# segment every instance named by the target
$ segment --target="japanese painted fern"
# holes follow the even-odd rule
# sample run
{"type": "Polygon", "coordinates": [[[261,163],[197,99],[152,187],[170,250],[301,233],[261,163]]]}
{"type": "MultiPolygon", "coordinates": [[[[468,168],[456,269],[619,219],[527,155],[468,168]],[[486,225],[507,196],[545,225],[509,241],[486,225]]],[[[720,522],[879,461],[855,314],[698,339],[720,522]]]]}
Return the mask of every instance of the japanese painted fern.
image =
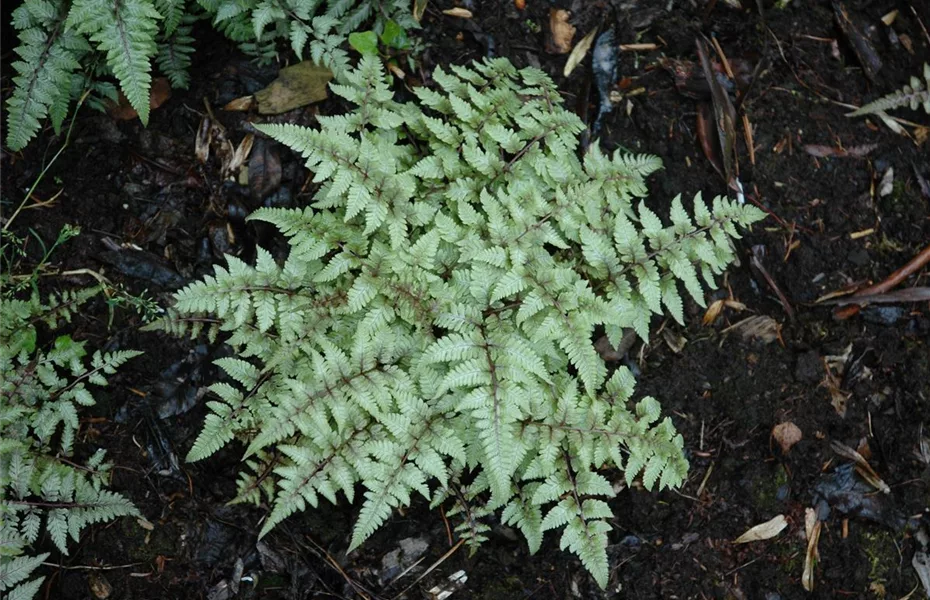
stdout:
{"type": "Polygon", "coordinates": [[[24,301],[5,293],[0,299],[0,596],[7,600],[28,600],[36,594],[44,577],[32,577],[33,573],[50,554],[32,552],[43,530],[57,549],[67,555],[67,538],[77,541],[82,530],[89,525],[127,515],[137,515],[138,511],[126,498],[105,488],[109,466],[103,462],[104,454],[100,449],[81,466],[70,459],[79,425],[79,408],[94,405],[94,399],[87,385],[105,386],[107,375],[139,352],[123,351],[108,353],[95,352],[88,363],[84,342],[74,342],[69,335],[58,335],[50,349],[42,349],[38,343],[36,324],[43,322],[53,331],[70,319],[83,303],[101,291],[99,287],[67,293],[41,301],[37,291],[24,301]]]}
{"type": "Polygon", "coordinates": [[[535,552],[546,530],[562,529],[561,546],[574,552],[602,586],[606,585],[612,468],[623,470],[628,484],[640,475],[646,488],[677,486],[687,473],[682,440],[652,397],[631,403],[635,380],[626,367],[610,371],[595,350],[591,337],[601,328],[616,342],[630,326],[647,339],[651,316],[666,311],[680,322],[684,320],[679,285],[703,305],[702,277],[708,283],[733,259],[730,238],[763,213],[717,197],[710,209],[697,195],[692,219],[676,197],[667,226],[636,197],[646,195],[645,177],[661,167],[657,157],[602,153],[593,145],[580,160],[576,155],[582,122],[564,108],[554,83],[539,69],[518,70],[502,58],[433,73],[441,89],[416,88],[417,102],[395,103],[379,60],[367,57],[333,91],[359,107],[348,115],[321,117],[319,131],[288,125],[261,125],[258,129],[303,154],[319,185],[311,208],[261,209],[250,217],[275,224],[290,241],[290,254],[282,265],[262,249],[253,267],[230,255],[227,267],[177,293],[174,315],[158,325],[169,332],[200,331],[211,314],[240,356],[217,361],[235,383],[217,382],[205,425],[187,458],[200,461],[237,438],[246,444],[238,500],[272,504],[261,535],[292,514],[325,499],[335,503],[340,492],[351,502],[360,483],[365,495],[350,545],[355,549],[416,492],[436,504],[449,500],[463,519],[457,531],[475,546],[482,541],[492,512],[521,530],[535,552]]]}

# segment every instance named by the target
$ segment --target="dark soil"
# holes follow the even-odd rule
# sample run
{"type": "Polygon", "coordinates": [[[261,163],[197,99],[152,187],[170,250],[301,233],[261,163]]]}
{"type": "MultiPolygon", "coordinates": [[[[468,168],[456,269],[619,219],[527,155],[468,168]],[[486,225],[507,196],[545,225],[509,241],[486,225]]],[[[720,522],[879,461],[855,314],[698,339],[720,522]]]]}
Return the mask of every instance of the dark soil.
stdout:
{"type": "MultiPolygon", "coordinates": [[[[603,124],[601,146],[660,155],[666,168],[652,179],[650,203],[660,212],[675,194],[714,196],[727,189],[695,141],[696,100],[679,93],[661,57],[695,62],[695,36],[714,36],[729,58],[760,69],[741,107],[754,127],[755,165],[738,128],[740,177],[750,198],[773,215],[739,243],[741,265],[732,267],[717,298],[731,297],[746,306],[742,312],[727,307],[713,325],[702,326],[703,309],[691,305],[687,329],[669,321],[651,343],[629,352],[641,372],[638,392],[656,396],[685,439],[692,470],[681,490],[655,493],[625,488],[615,497],[609,590],[599,591],[576,559],[560,551],[553,533],[534,557],[510,529],[497,526],[478,554],[455,551],[417,584],[415,579],[451,548],[442,514],[420,503],[398,514],[360,550],[346,556],[354,509],[327,506],[291,518],[263,541],[284,563],[281,574],[262,571],[255,539],[264,510],[225,504],[233,495],[239,455],[233,448],[195,465],[182,462],[206,413],[198,391],[216,378],[205,343],[140,332],[137,314],[118,308],[111,326],[104,303],[90,305],[72,334],[95,345],[145,350],[115,377],[82,431],[84,447],[102,446],[117,466],[112,486],[134,500],[151,526],[126,519],[88,531],[70,556],[57,556],[43,592],[46,598],[88,598],[104,578],[112,587],[111,599],[202,598],[232,575],[237,558],[258,586],[242,580],[239,598],[393,598],[412,585],[406,597],[420,597],[460,569],[469,579],[453,598],[898,598],[922,596],[911,560],[917,546],[911,532],[888,516],[919,516],[930,508],[930,467],[917,456],[921,431],[930,429],[930,308],[927,303],[874,305],[842,321],[814,299],[853,282],[883,279],[930,243],[930,198],[921,193],[917,172],[930,177],[927,130],[916,130],[916,140],[894,133],[877,119],[847,118],[838,102],[860,105],[904,85],[930,57],[930,7],[923,1],[848,1],[850,14],[870,31],[884,66],[874,84],[865,77],[827,1],[793,0],[784,8],[733,10],[724,2],[625,2],[575,2],[576,42],[595,26],[615,26],[619,42],[657,42],[659,51],[621,53],[615,90],[626,94],[603,124]],[[883,504],[883,523],[835,508],[823,524],[813,594],[800,585],[806,548],[805,509],[814,505],[814,485],[845,460],[831,451],[832,440],[861,450],[892,492],[867,498],[883,504]],[[383,564],[409,537],[426,543],[422,563],[395,582],[383,564]],[[770,343],[726,328],[754,314],[774,318],[781,331],[770,343]],[[775,539],[740,545],[731,542],[746,530],[781,513],[789,526],[775,539]],[[824,359],[849,353],[837,385],[847,397],[844,418],[833,408],[824,359]],[[847,148],[877,144],[867,157],[813,157],[802,148],[806,143],[847,148]],[[789,420],[799,427],[804,439],[784,454],[772,439],[772,427],[789,420]],[[791,319],[768,281],[751,264],[751,248],[763,249],[762,264],[797,313],[791,319]],[[158,419],[162,396],[187,398],[194,409],[158,419]],[[879,182],[889,167],[895,170],[891,194],[879,196],[879,182]],[[899,12],[891,29],[879,19],[896,8],[899,12]],[[175,468],[166,457],[182,457],[175,468]]],[[[275,244],[268,232],[245,225],[241,217],[261,204],[296,205],[306,202],[306,172],[292,152],[268,143],[252,150],[282,164],[282,183],[259,201],[245,186],[221,181],[216,160],[200,166],[193,145],[206,99],[236,145],[248,130],[248,115],[218,110],[229,100],[258,90],[274,77],[278,66],[258,67],[203,27],[194,64],[192,90],[180,91],[153,113],[148,128],[82,108],[69,144],[35,194],[42,200],[60,193],[53,206],[23,212],[14,229],[25,236],[28,227],[49,242],[64,223],[79,224],[83,232],[55,256],[56,268],[97,270],[134,293],[147,293],[164,305],[177,285],[200,276],[226,251],[250,259],[256,245],[275,244]],[[119,266],[102,239],[141,247],[148,262],[119,266]],[[168,276],[153,279],[153,264],[168,276]]],[[[546,53],[550,3],[530,0],[522,12],[509,0],[474,1],[471,21],[446,17],[449,0],[432,0],[424,19],[425,50],[407,77],[418,82],[438,64],[461,63],[492,53],[552,73],[570,106],[591,121],[598,105],[588,60],[568,78],[561,76],[566,56],[546,53]]],[[[6,216],[64,140],[47,131],[21,154],[3,154],[3,209],[6,216]]],[[[330,101],[278,118],[301,123],[342,108],[330,101]]],[[[53,288],[94,283],[81,275],[45,278],[53,288]]],[[[4,92],[9,86],[9,34],[4,41],[4,92]]],[[[904,109],[894,115],[928,124],[928,115],[904,109]]],[[[902,286],[930,285],[926,267],[902,286]]]]}

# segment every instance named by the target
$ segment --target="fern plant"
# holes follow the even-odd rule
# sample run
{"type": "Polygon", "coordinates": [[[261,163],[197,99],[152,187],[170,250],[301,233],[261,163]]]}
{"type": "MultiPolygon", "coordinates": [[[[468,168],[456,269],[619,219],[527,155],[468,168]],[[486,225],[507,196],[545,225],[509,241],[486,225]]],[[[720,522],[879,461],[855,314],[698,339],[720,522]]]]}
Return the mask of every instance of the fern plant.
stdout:
{"type": "Polygon", "coordinates": [[[851,117],[877,113],[895,109],[907,105],[912,111],[921,106],[926,113],[930,115],[930,63],[925,63],[923,67],[923,82],[917,77],[911,76],[909,84],[898,90],[879,99],[865,105],[846,115],[851,117]]]}
{"type": "Polygon", "coordinates": [[[104,451],[98,450],[82,466],[70,459],[79,425],[79,409],[95,404],[88,385],[105,386],[107,375],[140,352],[122,351],[107,353],[95,352],[88,360],[85,342],[76,342],[68,335],[59,335],[48,350],[40,347],[37,325],[43,323],[52,331],[58,330],[89,300],[100,292],[100,287],[56,294],[43,301],[36,289],[25,299],[17,299],[13,293],[19,286],[4,285],[4,292],[0,296],[0,595],[6,600],[30,600],[38,590],[44,578],[32,576],[50,553],[34,554],[31,550],[44,530],[57,549],[67,555],[67,538],[77,541],[83,529],[89,525],[139,513],[129,500],[105,488],[109,467],[104,461],[104,451]]]}
{"type": "Polygon", "coordinates": [[[702,275],[707,284],[734,258],[730,238],[763,215],[760,210],[716,197],[711,208],[695,196],[693,220],[675,197],[668,226],[636,197],[646,195],[645,177],[661,167],[657,157],[601,153],[594,144],[580,160],[575,154],[583,123],[563,106],[554,83],[539,69],[517,70],[504,58],[433,73],[442,90],[416,88],[417,102],[396,103],[379,60],[367,56],[332,90],[358,107],[347,115],[320,117],[319,131],[288,125],[259,125],[258,129],[303,154],[319,185],[311,208],[261,209],[250,217],[276,225],[290,242],[290,254],[282,265],[261,249],[254,267],[232,256],[212,275],[178,292],[173,312],[154,327],[175,333],[225,332],[240,355],[217,361],[233,381],[214,383],[210,413],[187,458],[201,461],[237,438],[246,446],[237,501],[271,504],[261,535],[294,513],[342,494],[352,502],[361,483],[364,498],[349,549],[356,548],[416,493],[462,516],[458,531],[473,547],[481,543],[492,513],[521,530],[535,553],[546,530],[561,529],[561,546],[577,554],[602,587],[606,584],[612,468],[624,470],[627,484],[639,476],[647,489],[678,486],[688,471],[681,437],[652,397],[632,402],[635,380],[626,367],[610,371],[595,350],[591,336],[602,329],[615,343],[630,326],[647,339],[651,316],[666,311],[680,322],[684,319],[679,284],[703,305],[702,275]]]}
{"type": "Polygon", "coordinates": [[[113,77],[144,125],[148,121],[153,62],[175,88],[186,88],[190,82],[188,71],[194,49],[193,24],[204,12],[227,37],[239,43],[244,51],[268,60],[277,56],[279,42],[287,41],[298,57],[309,56],[313,61],[330,68],[337,74],[348,64],[348,56],[343,47],[347,35],[370,21],[378,33],[388,26],[408,30],[419,26],[410,14],[408,0],[202,0],[66,0],[25,0],[12,14],[19,40],[14,63],[14,90],[7,102],[7,144],[14,152],[25,147],[49,117],[57,134],[74,100],[89,88],[92,106],[103,108],[105,99],[117,100],[117,89],[106,79],[113,77]]]}
{"type": "Polygon", "coordinates": [[[375,32],[380,33],[387,26],[410,30],[420,26],[412,17],[409,0],[197,0],[212,18],[214,25],[232,40],[240,43],[240,48],[247,53],[270,61],[276,56],[278,43],[287,42],[298,57],[308,56],[316,63],[328,67],[337,73],[348,66],[348,56],[342,46],[349,34],[358,31],[365,24],[371,22],[375,32]]]}

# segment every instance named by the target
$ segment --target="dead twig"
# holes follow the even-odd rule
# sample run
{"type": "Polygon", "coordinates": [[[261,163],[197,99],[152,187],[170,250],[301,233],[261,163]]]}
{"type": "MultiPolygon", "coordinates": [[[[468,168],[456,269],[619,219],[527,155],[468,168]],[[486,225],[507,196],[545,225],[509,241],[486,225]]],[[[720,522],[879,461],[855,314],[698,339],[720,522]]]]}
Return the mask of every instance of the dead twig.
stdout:
{"type": "Polygon", "coordinates": [[[765,250],[764,246],[759,245],[752,247],[752,253],[751,264],[763,277],[778,298],[790,320],[795,321],[795,312],[791,304],[785,295],[765,268],[762,262],[764,256],[765,250]]]}
{"type": "Polygon", "coordinates": [[[887,278],[881,282],[865,288],[856,292],[853,297],[873,296],[883,294],[889,291],[895,287],[908,277],[930,262],[930,245],[928,245],[910,261],[894,272],[887,278]]]}

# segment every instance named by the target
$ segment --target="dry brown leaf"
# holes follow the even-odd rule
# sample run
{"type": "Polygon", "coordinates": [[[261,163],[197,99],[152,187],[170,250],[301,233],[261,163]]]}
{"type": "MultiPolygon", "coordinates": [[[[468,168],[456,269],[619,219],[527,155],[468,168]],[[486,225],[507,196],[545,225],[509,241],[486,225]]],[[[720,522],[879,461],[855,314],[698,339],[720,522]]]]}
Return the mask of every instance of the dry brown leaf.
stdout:
{"type": "Polygon", "coordinates": [[[565,54],[572,50],[572,42],[577,29],[569,23],[570,13],[563,9],[556,9],[554,8],[550,10],[550,23],[551,45],[549,52],[553,54],[565,54]]]}
{"type": "Polygon", "coordinates": [[[802,146],[805,152],[812,156],[819,157],[850,157],[861,158],[866,156],[878,147],[878,144],[866,144],[842,148],[844,147],[811,144],[802,146]]]}
{"type": "Polygon", "coordinates": [[[792,422],[788,421],[774,426],[772,432],[772,436],[779,445],[783,453],[787,453],[791,447],[803,438],[803,434],[799,427],[792,422]]]}
{"type": "Polygon", "coordinates": [[[662,330],[661,334],[665,342],[672,351],[677,354],[681,353],[687,343],[687,339],[686,338],[671,331],[671,330],[667,328],[662,330]]]}
{"type": "Polygon", "coordinates": [[[252,199],[261,200],[280,187],[282,176],[282,166],[276,145],[265,140],[258,140],[256,144],[256,148],[251,157],[248,164],[248,183],[252,199]]]}
{"type": "Polygon", "coordinates": [[[598,29],[595,27],[573,48],[568,58],[563,71],[563,76],[568,77],[571,73],[581,62],[584,58],[592,45],[598,29]]]}
{"type": "Polygon", "coordinates": [[[199,162],[204,164],[208,161],[210,154],[210,147],[212,140],[214,130],[212,126],[211,118],[204,116],[201,121],[195,139],[195,155],[199,162]]]}
{"type": "Polygon", "coordinates": [[[316,65],[310,61],[303,61],[292,66],[281,69],[277,78],[269,86],[255,94],[255,98],[258,104],[258,112],[263,115],[283,113],[293,109],[326,99],[327,95],[327,85],[333,76],[332,72],[327,68],[316,65]]]}
{"type": "MultiPolygon", "coordinates": [[[[109,100],[105,102],[108,114],[114,119],[119,120],[131,120],[138,117],[136,110],[132,107],[122,91],[118,92],[118,102],[114,102],[109,100]]],[[[168,79],[164,77],[159,77],[152,80],[150,95],[150,110],[155,110],[171,97],[171,88],[168,79]]]]}
{"type": "Polygon", "coordinates": [[[232,112],[244,112],[251,109],[255,102],[255,97],[251,95],[237,98],[232,100],[222,107],[222,110],[232,112]]]}
{"type": "Polygon", "coordinates": [[[458,18],[469,19],[473,17],[473,13],[469,10],[464,8],[457,7],[441,11],[445,14],[445,15],[458,18]]]}
{"type": "Polygon", "coordinates": [[[754,526],[749,529],[735,540],[733,544],[739,544],[770,539],[776,536],[787,527],[787,522],[784,515],[780,514],[768,521],[754,526]]]}
{"type": "Polygon", "coordinates": [[[811,508],[807,508],[805,512],[805,530],[808,541],[804,564],[804,568],[802,576],[802,587],[809,592],[814,590],[814,569],[819,558],[818,546],[819,538],[822,526],[822,522],[817,518],[816,511],[811,508]]]}
{"type": "Polygon", "coordinates": [[[412,15],[418,24],[424,15],[426,8],[428,4],[428,0],[414,0],[413,3],[412,15]]]}
{"type": "Polygon", "coordinates": [[[250,133],[245,136],[231,156],[228,164],[223,166],[222,171],[226,174],[230,174],[239,170],[249,156],[251,152],[254,140],[254,134],[250,133]]]}
{"type": "Polygon", "coordinates": [[[724,300],[718,299],[709,305],[702,319],[702,325],[707,326],[712,325],[722,311],[724,304],[724,300]]]}
{"type": "Polygon", "coordinates": [[[101,573],[91,572],[88,576],[88,584],[93,597],[99,600],[107,600],[112,594],[113,588],[107,579],[101,573]]]}
{"type": "Polygon", "coordinates": [[[723,330],[723,333],[733,332],[737,332],[745,339],[760,339],[763,343],[768,344],[780,338],[781,325],[773,318],[765,315],[756,315],[743,320],[723,330]]]}

